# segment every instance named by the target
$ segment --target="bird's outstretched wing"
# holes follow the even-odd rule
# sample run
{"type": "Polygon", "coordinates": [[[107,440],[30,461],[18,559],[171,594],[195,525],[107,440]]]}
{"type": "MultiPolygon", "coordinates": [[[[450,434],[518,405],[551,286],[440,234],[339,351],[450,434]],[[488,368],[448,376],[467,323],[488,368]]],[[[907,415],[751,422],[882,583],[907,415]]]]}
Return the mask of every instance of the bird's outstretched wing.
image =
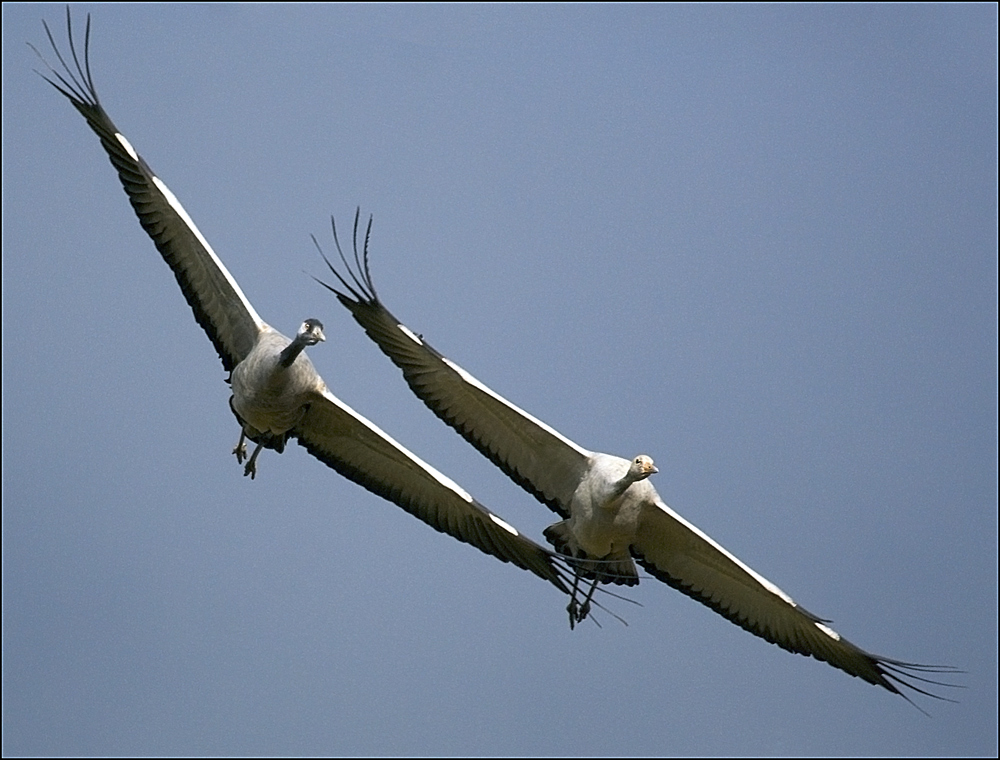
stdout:
{"type": "MultiPolygon", "coordinates": [[[[845,639],[828,625],[830,621],[822,619],[804,609],[776,585],[757,573],[657,498],[642,505],[640,526],[631,550],[640,565],[658,579],[707,606],[747,631],[791,652],[814,657],[850,674],[911,700],[898,687],[904,687],[937,699],[947,699],[917,685],[953,686],[928,677],[935,674],[939,677],[959,673],[955,668],[915,664],[871,654],[845,639]]],[[[655,493],[651,487],[638,492],[655,493]]]]}
{"type": "Polygon", "coordinates": [[[410,452],[368,420],[323,389],[298,427],[297,439],[310,453],[344,476],[376,494],[394,503],[432,527],[501,560],[529,571],[551,583],[564,593],[569,593],[563,579],[573,576],[563,557],[527,538],[508,523],[487,509],[453,481],[410,452]]]}
{"type": "Polygon", "coordinates": [[[49,76],[40,74],[73,104],[99,138],[143,227],[173,272],[196,319],[213,343],[228,372],[249,353],[264,323],[175,196],[143,160],[112,121],[100,103],[91,75],[89,58],[90,18],[88,14],[84,40],[82,65],[74,40],[70,12],[67,6],[67,29],[72,67],[60,52],[51,32],[43,20],[45,30],[62,70],[56,70],[35,50],[49,71],[49,76]]]}

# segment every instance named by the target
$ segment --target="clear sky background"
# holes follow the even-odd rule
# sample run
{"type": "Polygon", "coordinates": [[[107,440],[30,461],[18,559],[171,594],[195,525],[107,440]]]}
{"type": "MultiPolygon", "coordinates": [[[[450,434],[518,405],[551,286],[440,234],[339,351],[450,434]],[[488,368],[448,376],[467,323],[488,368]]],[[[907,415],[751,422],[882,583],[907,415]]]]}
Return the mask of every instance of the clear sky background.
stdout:
{"type": "Polygon", "coordinates": [[[3,753],[10,754],[996,755],[997,740],[997,13],[995,5],[793,6],[470,6],[74,5],[77,21],[92,10],[91,68],[107,112],[188,210],[265,320],[288,334],[307,316],[323,320],[329,340],[309,353],[333,391],[536,540],[554,517],[424,408],[347,312],[307,275],[325,273],[308,234],[330,245],[329,214],[348,228],[357,204],[375,216],[371,259],[376,286],[395,315],[497,391],[591,450],[655,456],[659,494],[674,508],[861,647],[897,658],[964,668],[958,705],[919,699],[930,719],[896,696],[757,639],[661,583],[649,579],[611,608],[628,619],[568,629],[564,598],[543,582],[437,532],[329,470],[299,447],[263,454],[253,483],[229,454],[238,436],[220,361],[134,214],[98,141],[67,101],[39,78],[28,42],[44,47],[43,17],[65,43],[63,6],[3,5],[3,753]]]}

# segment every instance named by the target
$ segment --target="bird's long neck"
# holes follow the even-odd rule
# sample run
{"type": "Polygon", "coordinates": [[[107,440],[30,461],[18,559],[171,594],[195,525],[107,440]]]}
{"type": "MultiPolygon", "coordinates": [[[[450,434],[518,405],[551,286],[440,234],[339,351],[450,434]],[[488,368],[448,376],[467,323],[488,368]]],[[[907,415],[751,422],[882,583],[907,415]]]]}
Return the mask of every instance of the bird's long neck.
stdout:
{"type": "Polygon", "coordinates": [[[605,506],[610,507],[617,504],[619,499],[636,480],[631,472],[628,472],[619,480],[609,483],[605,486],[606,490],[601,501],[605,506]]]}
{"type": "Polygon", "coordinates": [[[636,481],[631,472],[628,472],[618,481],[612,486],[612,498],[618,498],[636,481]]]}
{"type": "Polygon", "coordinates": [[[281,367],[288,368],[293,364],[295,360],[305,347],[306,343],[296,336],[281,352],[279,356],[279,363],[281,367]]]}

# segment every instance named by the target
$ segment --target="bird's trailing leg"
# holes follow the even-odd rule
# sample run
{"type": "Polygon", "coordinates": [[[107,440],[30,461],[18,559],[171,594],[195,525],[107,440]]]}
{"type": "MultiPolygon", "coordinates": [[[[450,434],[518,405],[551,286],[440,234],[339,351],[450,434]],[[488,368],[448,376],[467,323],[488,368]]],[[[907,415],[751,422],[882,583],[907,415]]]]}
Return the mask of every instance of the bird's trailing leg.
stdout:
{"type": "Polygon", "coordinates": [[[580,591],[579,586],[581,575],[578,570],[574,576],[573,587],[570,594],[571,598],[567,610],[569,614],[571,630],[575,628],[575,624],[586,619],[591,610],[591,600],[598,584],[597,576],[593,581],[582,604],[578,604],[577,599],[577,595],[580,591]]]}
{"type": "MultiPolygon", "coordinates": [[[[245,443],[246,437],[246,431],[242,428],[240,437],[236,446],[232,451],[240,465],[247,457],[247,448],[245,443]]],[[[254,480],[256,472],[256,459],[263,445],[262,443],[258,443],[244,469],[244,476],[249,476],[254,480]]]]}
{"type": "Polygon", "coordinates": [[[236,456],[238,463],[242,464],[243,460],[247,457],[247,451],[245,443],[246,435],[245,431],[241,427],[241,433],[237,444],[232,453],[236,456]]]}
{"type": "Polygon", "coordinates": [[[250,457],[245,467],[244,476],[248,475],[253,479],[255,478],[256,470],[256,459],[263,447],[263,443],[258,443],[250,457]]]}
{"type": "Polygon", "coordinates": [[[577,596],[579,584],[579,573],[575,573],[574,576],[573,585],[570,594],[570,600],[567,609],[569,616],[571,630],[574,630],[578,617],[578,613],[577,596]]]}

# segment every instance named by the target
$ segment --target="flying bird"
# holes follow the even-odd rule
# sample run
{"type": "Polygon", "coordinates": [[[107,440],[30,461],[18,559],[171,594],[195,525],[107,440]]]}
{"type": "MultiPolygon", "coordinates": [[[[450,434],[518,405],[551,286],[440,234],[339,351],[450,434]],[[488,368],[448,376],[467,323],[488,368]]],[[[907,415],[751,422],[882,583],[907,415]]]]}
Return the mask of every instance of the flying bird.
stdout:
{"type": "Polygon", "coordinates": [[[306,318],[292,340],[264,322],[176,198],[113,123],[99,101],[89,67],[90,18],[88,14],[81,66],[67,7],[67,29],[73,69],[60,52],[46,23],[42,24],[63,71],[57,71],[39,54],[52,76],[41,75],[71,102],[100,140],[143,227],[174,274],[198,324],[204,329],[230,375],[232,394],[230,405],[240,425],[240,438],[233,453],[241,464],[246,457],[246,438],[257,444],[243,471],[253,479],[262,447],[281,452],[289,439],[294,439],[316,458],[354,482],[403,508],[430,526],[499,559],[533,573],[568,594],[566,559],[529,539],[469,495],[459,485],[417,457],[332,394],[303,350],[326,339],[320,321],[306,318]]]}
{"type": "Polygon", "coordinates": [[[594,591],[600,583],[632,585],[640,582],[636,562],[652,576],[700,602],[747,631],[789,651],[813,657],[910,700],[900,686],[937,699],[947,699],[917,686],[915,682],[940,686],[955,686],[926,676],[961,672],[950,667],[921,665],[871,654],[846,640],[819,617],[804,609],[776,585],[763,577],[666,504],[648,479],[658,471],[651,457],[643,453],[629,459],[585,449],[539,419],[514,405],[437,350],[388,311],[376,292],[370,272],[368,250],[372,222],[370,218],[361,256],[358,252],[358,213],[355,217],[353,265],[344,257],[333,222],[333,236],[345,270],[342,275],[324,255],[341,288],[318,281],[332,292],[402,373],[411,390],[439,417],[527,491],[562,518],[543,532],[552,545],[573,560],[574,580],[568,609],[571,626],[587,616],[594,591]]]}

